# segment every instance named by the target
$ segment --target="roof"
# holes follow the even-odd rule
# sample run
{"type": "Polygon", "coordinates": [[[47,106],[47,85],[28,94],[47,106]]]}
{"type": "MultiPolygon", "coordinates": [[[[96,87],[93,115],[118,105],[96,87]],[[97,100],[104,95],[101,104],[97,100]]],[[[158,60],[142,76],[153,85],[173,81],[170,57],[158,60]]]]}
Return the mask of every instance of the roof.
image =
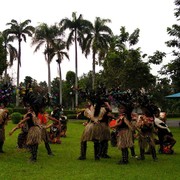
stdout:
{"type": "Polygon", "coordinates": [[[166,96],[166,98],[180,98],[180,92],[178,93],[177,93],[166,96]]]}

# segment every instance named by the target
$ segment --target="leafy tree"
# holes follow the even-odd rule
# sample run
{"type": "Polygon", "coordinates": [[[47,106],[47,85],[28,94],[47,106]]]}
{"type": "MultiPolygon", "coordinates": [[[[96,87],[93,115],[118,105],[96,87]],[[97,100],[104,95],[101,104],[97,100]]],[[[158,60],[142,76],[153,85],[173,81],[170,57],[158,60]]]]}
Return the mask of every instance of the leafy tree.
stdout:
{"type": "MultiPolygon", "coordinates": [[[[172,56],[175,58],[172,60],[161,69],[161,74],[164,75],[164,74],[167,75],[171,78],[172,82],[172,87],[174,92],[180,92],[180,56],[180,51],[179,53],[180,47],[180,26],[177,24],[172,25],[172,27],[168,27],[167,30],[168,35],[175,37],[173,39],[166,42],[167,47],[175,48],[174,49],[172,52],[172,56]]],[[[174,14],[177,19],[177,21],[179,21],[180,13],[180,0],[175,0],[174,2],[177,7],[174,14]]]]}
{"type": "Polygon", "coordinates": [[[158,107],[163,111],[164,111],[168,112],[171,106],[172,106],[170,102],[164,97],[171,93],[171,87],[169,86],[170,82],[170,79],[166,77],[167,78],[158,78],[155,86],[152,87],[150,92],[153,97],[153,101],[156,102],[157,102],[158,107]]]}
{"type": "Polygon", "coordinates": [[[158,65],[162,63],[164,57],[166,57],[166,53],[165,52],[161,52],[157,50],[158,51],[154,52],[155,53],[151,56],[148,56],[149,62],[150,63],[158,65]]]}
{"type": "MultiPolygon", "coordinates": [[[[17,39],[18,43],[18,55],[17,72],[17,87],[19,87],[19,77],[20,79],[19,75],[21,63],[21,43],[23,39],[26,43],[26,35],[30,36],[31,38],[34,31],[34,27],[29,25],[31,23],[31,19],[30,21],[29,19],[19,23],[16,20],[12,19],[10,23],[7,23],[8,26],[10,26],[10,28],[5,30],[7,34],[11,36],[11,38],[16,39],[17,39]]],[[[16,101],[16,106],[19,106],[19,97],[18,97],[19,95],[17,90],[16,101]]]]}
{"type": "Polygon", "coordinates": [[[78,62],[77,45],[77,41],[82,49],[82,47],[84,38],[84,36],[87,32],[87,28],[92,24],[87,20],[83,19],[83,17],[81,13],[78,18],[75,12],[73,12],[72,15],[72,19],[66,18],[62,19],[59,24],[61,25],[63,30],[69,29],[69,33],[67,41],[67,48],[69,49],[70,46],[74,41],[75,45],[75,90],[75,105],[77,108],[78,104],[78,93],[77,89],[78,85],[78,62]]]}
{"type": "Polygon", "coordinates": [[[121,27],[120,30],[120,35],[118,36],[114,36],[112,39],[112,43],[110,49],[106,58],[103,64],[104,69],[102,73],[105,79],[105,83],[107,87],[115,87],[119,86],[123,89],[137,89],[142,88],[142,87],[147,89],[151,87],[155,82],[155,78],[150,72],[150,68],[148,64],[142,61],[141,53],[140,48],[132,48],[138,43],[139,37],[139,29],[137,29],[131,34],[130,34],[126,31],[125,27],[121,27]]]}
{"type": "Polygon", "coordinates": [[[111,29],[105,24],[111,22],[109,19],[101,19],[100,17],[96,17],[94,24],[95,25],[91,25],[89,31],[90,31],[84,41],[83,50],[84,53],[85,51],[85,56],[89,55],[92,49],[92,61],[93,59],[92,66],[92,89],[96,88],[95,87],[95,65],[99,63],[100,64],[101,64],[101,60],[103,60],[109,47],[109,44],[111,40],[112,33],[111,29]],[[98,56],[98,57],[95,56],[99,55],[98,56]]]}

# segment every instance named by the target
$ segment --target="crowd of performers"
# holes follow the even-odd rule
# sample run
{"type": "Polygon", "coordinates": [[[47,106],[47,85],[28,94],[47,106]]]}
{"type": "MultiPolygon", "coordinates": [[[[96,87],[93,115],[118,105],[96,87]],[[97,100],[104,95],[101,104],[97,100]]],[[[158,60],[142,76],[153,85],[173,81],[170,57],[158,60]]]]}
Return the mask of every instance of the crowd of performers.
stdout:
{"type": "MultiPolygon", "coordinates": [[[[175,145],[176,141],[166,123],[161,117],[159,108],[153,103],[143,91],[121,91],[118,89],[108,92],[102,88],[96,89],[98,91],[88,92],[80,92],[82,97],[86,98],[88,104],[83,113],[89,119],[86,123],[81,137],[80,148],[80,153],[79,160],[86,160],[87,142],[92,141],[94,144],[94,159],[99,160],[102,158],[111,158],[108,152],[109,141],[111,141],[111,145],[116,146],[122,153],[121,158],[118,164],[129,164],[129,150],[131,155],[139,160],[145,160],[146,149],[151,154],[154,161],[157,161],[156,145],[159,144],[159,153],[169,154],[173,154],[173,146],[175,145]],[[136,156],[134,144],[136,138],[138,141],[140,155],[136,156]],[[118,116],[112,113],[112,104],[115,104],[118,108],[118,116]],[[142,112],[136,112],[137,108],[139,108],[142,112]],[[155,140],[155,134],[159,138],[155,140]]],[[[66,137],[67,125],[67,118],[63,115],[61,107],[55,107],[50,115],[45,112],[45,108],[47,105],[47,99],[40,95],[36,95],[32,92],[27,90],[23,98],[24,105],[27,109],[27,113],[23,117],[21,121],[10,131],[9,135],[11,135],[18,129],[22,129],[18,136],[18,141],[17,143],[19,148],[27,148],[31,154],[30,160],[34,163],[37,159],[38,146],[43,140],[48,155],[53,155],[50,145],[50,143],[61,143],[60,137],[66,137]],[[47,122],[51,120],[51,125],[47,122]]],[[[0,114],[0,153],[3,153],[3,146],[5,138],[5,126],[8,120],[8,111],[5,106],[7,101],[1,101],[0,114]]]]}
{"type": "MultiPolygon", "coordinates": [[[[67,118],[63,115],[62,111],[62,107],[58,106],[55,107],[50,115],[44,111],[47,106],[47,99],[43,96],[39,95],[27,90],[23,98],[23,103],[27,110],[27,112],[20,121],[9,133],[11,136],[16,130],[20,129],[21,131],[18,136],[17,142],[18,148],[26,148],[31,154],[30,161],[36,162],[37,158],[38,151],[38,147],[41,142],[44,142],[45,147],[48,155],[52,156],[54,155],[50,147],[50,143],[55,143],[60,144],[61,142],[60,137],[65,137],[67,129],[67,118]],[[48,122],[50,119],[52,122],[50,125],[48,122]]],[[[7,102],[5,99],[1,100],[0,115],[0,153],[3,153],[3,146],[5,139],[5,126],[9,120],[8,115],[8,111],[6,107],[8,101],[7,102]]]]}
{"type": "Polygon", "coordinates": [[[119,164],[129,164],[129,149],[132,156],[140,160],[144,160],[147,153],[151,154],[154,161],[157,161],[156,145],[159,144],[159,153],[169,154],[173,154],[173,149],[172,149],[176,142],[171,132],[166,123],[160,116],[160,110],[150,99],[143,91],[135,92],[130,91],[122,92],[118,90],[114,90],[107,94],[107,91],[103,93],[102,88],[94,93],[84,92],[83,95],[88,100],[88,104],[84,111],[84,116],[88,117],[88,121],[84,123],[85,127],[82,134],[81,138],[80,147],[80,153],[79,160],[86,160],[87,142],[91,140],[94,144],[94,160],[100,160],[100,158],[111,158],[108,154],[108,141],[111,141],[112,145],[117,147],[122,153],[122,157],[118,163],[119,164]],[[119,111],[117,118],[112,112],[111,103],[115,103],[118,108],[118,113],[119,111]],[[135,154],[134,141],[136,139],[138,140],[139,150],[140,153],[138,157],[136,153],[135,154]],[[142,111],[138,114],[136,110],[138,108],[142,111]],[[158,137],[157,139],[154,137],[158,137]]]}

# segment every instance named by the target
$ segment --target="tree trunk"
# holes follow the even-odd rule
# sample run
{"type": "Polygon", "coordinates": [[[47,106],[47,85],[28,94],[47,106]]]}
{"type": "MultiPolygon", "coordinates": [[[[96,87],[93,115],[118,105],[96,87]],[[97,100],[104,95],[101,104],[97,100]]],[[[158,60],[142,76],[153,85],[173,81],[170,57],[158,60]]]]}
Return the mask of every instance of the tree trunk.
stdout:
{"type": "Polygon", "coordinates": [[[77,39],[76,30],[75,32],[75,106],[77,109],[78,105],[78,69],[77,54],[77,39]]]}
{"type": "Polygon", "coordinates": [[[48,59],[47,58],[48,70],[48,92],[51,96],[51,76],[50,63],[49,57],[47,57],[48,59]]]}
{"type": "Polygon", "coordinates": [[[61,69],[60,62],[58,62],[59,68],[59,76],[60,80],[59,85],[59,102],[61,106],[62,104],[62,80],[61,69]]]}
{"type": "Polygon", "coordinates": [[[95,53],[93,53],[93,57],[92,70],[92,88],[94,91],[95,87],[95,53]]]}
{"type": "Polygon", "coordinates": [[[16,89],[17,87],[16,94],[16,107],[20,106],[19,105],[19,86],[20,72],[21,58],[21,39],[18,41],[19,45],[18,56],[17,71],[17,85],[16,89]]]}

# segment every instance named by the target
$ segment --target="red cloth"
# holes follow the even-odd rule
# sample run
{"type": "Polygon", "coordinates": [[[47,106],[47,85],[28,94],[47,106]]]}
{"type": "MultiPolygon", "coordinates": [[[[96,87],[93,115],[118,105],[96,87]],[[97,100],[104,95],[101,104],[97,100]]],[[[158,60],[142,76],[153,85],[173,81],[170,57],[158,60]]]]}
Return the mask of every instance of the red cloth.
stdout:
{"type": "Polygon", "coordinates": [[[38,117],[39,119],[41,124],[47,124],[47,120],[44,114],[40,114],[39,112],[38,117]]]}
{"type": "Polygon", "coordinates": [[[116,123],[116,120],[114,119],[109,122],[109,127],[113,127],[116,123]]]}

